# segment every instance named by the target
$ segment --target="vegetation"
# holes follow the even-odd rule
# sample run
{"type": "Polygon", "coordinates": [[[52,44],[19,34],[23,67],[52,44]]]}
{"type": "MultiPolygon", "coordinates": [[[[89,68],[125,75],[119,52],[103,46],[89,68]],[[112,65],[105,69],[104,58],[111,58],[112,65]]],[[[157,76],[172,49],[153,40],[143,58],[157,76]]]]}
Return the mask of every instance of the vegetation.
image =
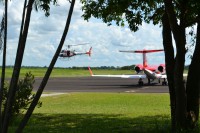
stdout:
{"type": "Polygon", "coordinates": [[[99,93],[101,94],[93,93],[71,93],[73,94],[59,95],[61,96],[46,97],[41,99],[43,103],[43,107],[35,110],[31,119],[28,125],[25,129],[24,132],[75,132],[129,132],[140,131],[138,132],[155,130],[160,125],[166,129],[168,129],[169,117],[169,112],[168,99],[166,94],[162,95],[158,95],[134,94],[125,94],[99,93]],[[45,124],[47,120],[48,120],[48,124],[45,124]],[[168,108],[165,107],[168,106],[168,108]]]}
{"type": "Polygon", "coordinates": [[[8,4],[8,0],[5,0],[4,12],[1,23],[0,32],[0,50],[4,49],[3,50],[2,65],[1,79],[0,92],[0,121],[1,119],[0,124],[0,133],[3,127],[2,119],[3,117],[1,111],[2,113],[3,93],[3,88],[6,88],[4,87],[5,79],[5,75],[6,61],[6,57],[7,41],[7,24],[8,8],[7,10],[8,4]]]}
{"type": "Polygon", "coordinates": [[[100,19],[104,22],[111,26],[115,21],[117,25],[122,26],[127,24],[132,31],[136,32],[139,28],[144,22],[149,23],[158,24],[162,26],[163,44],[164,49],[165,53],[165,58],[167,77],[170,95],[171,115],[172,124],[173,132],[184,129],[189,128],[193,128],[197,127],[198,118],[199,114],[199,96],[200,88],[199,84],[200,80],[200,76],[195,73],[200,73],[199,66],[200,68],[200,63],[199,59],[200,53],[200,26],[199,15],[200,2],[192,0],[188,1],[178,0],[167,0],[151,1],[143,0],[137,1],[129,0],[125,1],[119,0],[103,0],[99,1],[93,0],[80,0],[83,4],[82,10],[84,11],[83,18],[88,21],[92,17],[100,19]],[[193,39],[193,46],[196,42],[194,53],[191,59],[192,60],[189,68],[186,86],[184,84],[183,74],[184,70],[185,58],[185,54],[187,51],[186,28],[190,28],[192,29],[189,34],[193,39]],[[196,31],[194,31],[193,25],[197,25],[196,31]],[[173,38],[175,43],[175,49],[173,43],[173,38]]]}
{"type": "MultiPolygon", "coordinates": [[[[12,107],[15,102],[15,98],[17,85],[19,79],[22,62],[23,57],[26,44],[26,42],[28,34],[31,15],[34,6],[36,10],[41,9],[44,11],[46,16],[50,16],[50,5],[52,2],[55,6],[57,2],[57,0],[24,0],[24,3],[22,17],[21,26],[19,34],[19,38],[17,52],[15,60],[13,72],[12,73],[10,85],[8,90],[8,94],[4,110],[2,112],[2,99],[1,99],[3,94],[4,82],[2,82],[4,80],[5,74],[5,64],[6,56],[3,56],[3,61],[4,59],[2,70],[2,74],[1,78],[2,78],[0,92],[0,132],[4,133],[8,132],[8,128],[12,112],[12,107]],[[1,113],[4,112],[3,114],[1,113]]],[[[19,126],[16,132],[20,132],[21,133],[26,124],[30,117],[34,109],[39,101],[39,99],[46,84],[57,59],[65,40],[68,31],[75,2],[75,0],[69,1],[71,4],[70,11],[69,9],[68,17],[66,21],[66,25],[59,45],[53,58],[45,74],[42,82],[35,96],[19,126]]],[[[3,48],[6,52],[6,30],[5,31],[5,35],[4,48],[3,48]]],[[[7,25],[6,20],[7,22],[7,18],[6,16],[5,24],[2,25],[6,27],[7,30],[7,25]]],[[[7,0],[6,0],[5,11],[7,14],[7,0]]],[[[6,55],[5,51],[3,55],[6,55]]]]}
{"type": "MultiPolygon", "coordinates": [[[[72,68],[54,68],[50,77],[65,77],[86,76],[90,76],[89,73],[88,68],[86,67],[74,67],[72,68]]],[[[91,68],[95,74],[107,74],[105,73],[112,74],[134,74],[135,72],[135,71],[131,69],[128,70],[124,69],[126,70],[119,68],[115,68],[111,69],[110,67],[105,67],[107,68],[102,69],[102,67],[91,67],[91,68]]],[[[25,76],[25,73],[30,72],[36,77],[43,77],[47,69],[48,68],[39,67],[35,68],[37,67],[31,68],[33,67],[22,67],[21,69],[20,76],[21,78],[24,74],[25,76]]],[[[13,68],[6,68],[6,77],[9,78],[10,78],[12,74],[13,68]]],[[[1,69],[0,71],[1,73],[1,69]]]]}
{"type": "MultiPolygon", "coordinates": [[[[17,114],[23,113],[23,111],[27,110],[28,107],[32,101],[34,97],[34,95],[32,91],[33,90],[33,86],[34,82],[35,82],[34,77],[31,73],[26,73],[24,78],[19,80],[16,90],[17,90],[16,93],[15,98],[15,102],[12,107],[12,116],[15,115],[19,115],[17,114]]],[[[9,84],[7,83],[5,83],[4,87],[2,101],[3,99],[3,107],[5,107],[8,94],[8,90],[9,84]]],[[[39,108],[41,106],[41,102],[39,102],[38,105],[39,108]]]]}
{"type": "MultiPolygon", "coordinates": [[[[155,24],[161,24],[163,27],[163,44],[165,51],[165,56],[167,75],[169,85],[172,126],[174,132],[178,129],[195,128],[197,124],[199,116],[199,86],[200,76],[195,73],[200,73],[200,64],[199,60],[200,52],[200,27],[199,14],[200,2],[195,0],[187,1],[180,0],[148,1],[144,0],[138,1],[126,0],[128,1],[116,0],[102,0],[98,1],[94,0],[82,0],[83,4],[83,10],[85,11],[84,18],[88,20],[92,16],[98,18],[102,18],[102,20],[110,26],[115,20],[117,25],[123,26],[127,22],[131,30],[137,31],[139,27],[138,26],[145,22],[149,23],[151,21],[155,24]],[[186,46],[186,28],[194,25],[197,24],[196,46],[189,69],[186,89],[183,80],[183,73],[185,60],[186,46]],[[176,49],[176,56],[174,56],[174,49],[172,43],[172,34],[174,38],[176,49]]],[[[9,123],[11,116],[12,108],[14,103],[17,90],[17,84],[19,79],[22,61],[28,33],[31,15],[33,7],[41,9],[45,11],[45,15],[48,16],[50,9],[50,3],[56,4],[57,0],[25,0],[23,10],[21,26],[19,37],[17,52],[15,60],[14,68],[12,73],[10,85],[8,91],[8,95],[4,111],[0,111],[5,113],[0,114],[0,132],[6,133],[8,130],[9,123]]],[[[75,0],[68,0],[71,4],[63,34],[57,49],[48,68],[32,102],[16,131],[21,133],[29,119],[38,102],[51,74],[68,32],[74,7],[75,0]]],[[[4,80],[5,71],[5,63],[2,63],[2,80],[4,80]]],[[[1,82],[0,97],[1,99],[2,91],[3,82],[1,82]]],[[[0,98],[0,110],[2,110],[2,101],[0,98]]],[[[7,17],[3,26],[7,27],[7,23],[6,25],[7,17]]],[[[4,50],[6,50],[6,40],[4,43],[4,50]]],[[[7,0],[6,0],[5,13],[7,12],[6,5],[7,7],[7,0]]],[[[4,56],[2,60],[6,61],[6,56],[4,56]]],[[[193,34],[193,29],[190,34],[193,34]]],[[[5,36],[8,33],[4,32],[5,36]]]]}
{"type": "MultiPolygon", "coordinates": [[[[19,125],[18,129],[15,131],[21,133],[26,125],[34,110],[37,104],[38,103],[44,89],[47,83],[52,71],[57,60],[61,50],[64,44],[69,28],[73,12],[75,3],[75,0],[69,0],[70,5],[69,12],[67,12],[68,16],[66,20],[66,21],[63,33],[56,51],[52,59],[46,72],[38,89],[33,100],[24,116],[20,124],[19,125]]],[[[42,7],[44,7],[45,10],[47,6],[48,12],[50,8],[50,6],[49,5],[51,1],[45,0],[44,1],[44,3],[48,5],[43,6],[42,4],[42,7]]],[[[53,0],[54,4],[56,3],[56,0],[53,0]]],[[[39,5],[38,5],[39,7],[41,6],[39,5]]],[[[32,9],[32,4],[31,7],[32,9]]],[[[29,4],[28,5],[29,7],[29,4]]],[[[14,70],[15,72],[15,69],[14,70]]]]}
{"type": "MultiPolygon", "coordinates": [[[[28,124],[23,132],[26,133],[47,133],[51,132],[68,133],[88,133],[105,132],[103,133],[117,132],[134,133],[132,132],[141,133],[148,132],[157,133],[170,132],[170,117],[169,94],[144,94],[122,93],[69,93],[55,96],[47,97],[42,97],[41,100],[43,104],[42,108],[36,108],[28,124]]],[[[19,121],[17,120],[13,122],[10,128],[10,132],[14,131],[19,121]]],[[[195,132],[198,133],[198,130],[195,132]]]]}
{"type": "MultiPolygon", "coordinates": [[[[77,67],[67,68],[63,68],[55,67],[52,72],[50,77],[69,77],[86,76],[90,76],[89,73],[88,68],[86,67],[77,67]]],[[[128,66],[123,66],[125,67],[91,67],[92,70],[94,74],[129,74],[136,74],[132,67],[128,66]]],[[[20,77],[23,77],[27,72],[31,72],[34,76],[38,78],[39,77],[43,77],[45,73],[47,68],[41,67],[23,67],[21,68],[20,77]]],[[[10,78],[12,74],[13,68],[9,67],[10,68],[6,68],[6,78],[10,78]]],[[[187,65],[183,73],[187,73],[188,72],[188,68],[187,65]]],[[[1,73],[1,69],[0,71],[1,73]]]]}

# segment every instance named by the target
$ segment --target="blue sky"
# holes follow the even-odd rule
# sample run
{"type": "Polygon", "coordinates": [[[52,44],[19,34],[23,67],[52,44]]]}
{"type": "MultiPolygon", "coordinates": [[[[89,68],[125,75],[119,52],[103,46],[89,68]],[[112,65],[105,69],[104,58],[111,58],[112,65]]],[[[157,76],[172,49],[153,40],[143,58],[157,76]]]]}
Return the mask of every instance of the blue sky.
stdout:
{"type": "MultiPolygon", "coordinates": [[[[87,51],[91,47],[93,47],[92,53],[92,57],[84,56],[79,56],[73,57],[69,60],[64,60],[58,59],[55,66],[60,67],[85,66],[122,66],[135,64],[142,63],[142,55],[138,54],[120,53],[119,50],[130,50],[153,49],[162,49],[162,30],[160,27],[149,24],[144,24],[141,26],[139,31],[135,33],[130,31],[128,27],[119,27],[115,25],[108,26],[101,21],[93,18],[89,20],[89,22],[82,20],[84,19],[80,16],[84,13],[81,10],[81,4],[77,0],[72,18],[71,24],[69,30],[63,49],[68,45],[71,45],[83,43],[90,43],[86,45],[79,46],[73,47],[78,51],[87,51]]],[[[46,18],[43,11],[37,12],[33,10],[27,42],[26,46],[22,65],[27,66],[48,66],[56,50],[60,40],[65,24],[66,19],[68,14],[69,5],[68,1],[59,0],[59,6],[52,6],[51,9],[50,16],[46,18]]],[[[8,28],[7,65],[13,65],[15,60],[16,51],[17,47],[19,34],[23,5],[23,1],[18,1],[14,0],[9,2],[8,11],[9,9],[8,22],[8,28]]],[[[149,64],[159,64],[164,63],[164,55],[163,51],[158,53],[153,53],[149,54],[148,59],[149,64]]],[[[3,14],[3,7],[0,10],[0,15],[3,14]]],[[[0,61],[2,61],[1,57],[0,61]]],[[[2,58],[2,52],[1,55],[2,58]]]]}

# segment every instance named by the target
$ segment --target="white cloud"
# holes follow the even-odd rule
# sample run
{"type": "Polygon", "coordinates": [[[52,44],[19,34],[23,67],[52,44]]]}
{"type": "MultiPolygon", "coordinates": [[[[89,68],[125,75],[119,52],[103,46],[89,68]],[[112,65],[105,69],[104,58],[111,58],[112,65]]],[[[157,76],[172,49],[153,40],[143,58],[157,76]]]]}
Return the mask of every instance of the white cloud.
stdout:
{"type": "MultiPolygon", "coordinates": [[[[77,56],[65,61],[61,60],[57,60],[56,66],[61,66],[65,67],[76,66],[117,66],[130,65],[140,63],[142,62],[142,55],[138,54],[120,53],[119,50],[127,50],[150,49],[162,49],[162,42],[161,29],[157,26],[155,26],[144,24],[141,26],[139,31],[135,33],[130,31],[128,27],[119,27],[114,25],[109,27],[105,24],[98,20],[93,18],[88,22],[83,20],[82,15],[81,7],[80,3],[76,2],[76,3],[68,35],[66,38],[64,49],[68,45],[83,43],[87,42],[90,44],[74,47],[72,48],[79,51],[86,51],[92,46],[93,48],[92,53],[92,57],[84,56],[77,56]]],[[[59,0],[59,6],[51,6],[51,13],[49,17],[45,17],[43,10],[38,12],[33,11],[31,19],[30,27],[24,56],[23,65],[36,66],[48,66],[54,53],[56,50],[63,32],[68,13],[69,5],[68,1],[59,0]]],[[[12,1],[9,5],[9,18],[8,41],[8,58],[14,60],[14,58],[18,41],[21,19],[23,1],[12,1]]],[[[157,54],[151,54],[148,58],[150,62],[163,63],[164,58],[162,55],[156,58],[157,54]]],[[[9,64],[15,61],[8,61],[9,64]]]]}

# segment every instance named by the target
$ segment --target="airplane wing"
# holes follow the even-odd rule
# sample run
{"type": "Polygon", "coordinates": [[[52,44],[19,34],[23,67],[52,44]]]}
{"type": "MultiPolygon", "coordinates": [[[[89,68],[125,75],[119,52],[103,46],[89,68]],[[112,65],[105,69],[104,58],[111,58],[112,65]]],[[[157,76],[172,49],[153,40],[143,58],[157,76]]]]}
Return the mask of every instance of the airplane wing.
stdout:
{"type": "Polygon", "coordinates": [[[135,51],[131,50],[126,50],[128,51],[122,50],[118,51],[120,52],[124,52],[135,53],[135,51]]]}
{"type": "Polygon", "coordinates": [[[166,79],[167,77],[167,75],[165,74],[156,74],[156,73],[151,71],[147,69],[144,69],[144,73],[146,74],[148,78],[153,79],[166,79]]]}
{"type": "Polygon", "coordinates": [[[90,68],[89,66],[88,69],[90,73],[91,76],[96,77],[110,77],[123,78],[129,78],[138,79],[143,78],[141,79],[147,78],[146,75],[94,75],[91,69],[90,68]]]}
{"type": "Polygon", "coordinates": [[[121,50],[118,52],[123,52],[136,53],[149,53],[156,52],[165,51],[162,49],[158,49],[156,50],[121,50]]]}
{"type": "Polygon", "coordinates": [[[167,75],[165,74],[163,75],[157,75],[157,78],[163,79],[167,79],[167,75]]]}

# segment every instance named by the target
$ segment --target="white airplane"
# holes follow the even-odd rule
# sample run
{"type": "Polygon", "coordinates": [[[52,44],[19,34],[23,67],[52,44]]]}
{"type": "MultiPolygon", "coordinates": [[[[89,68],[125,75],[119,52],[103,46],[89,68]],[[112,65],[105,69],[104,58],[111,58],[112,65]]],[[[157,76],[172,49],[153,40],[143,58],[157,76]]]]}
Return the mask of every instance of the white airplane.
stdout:
{"type": "Polygon", "coordinates": [[[153,72],[152,71],[145,68],[142,70],[144,70],[144,74],[127,75],[94,75],[90,67],[88,67],[89,71],[91,76],[96,77],[109,77],[124,78],[128,78],[139,79],[138,83],[139,85],[143,85],[144,84],[142,80],[143,79],[147,79],[149,80],[148,84],[150,84],[150,80],[151,78],[153,82],[155,79],[159,79],[158,80],[160,84],[160,79],[164,79],[162,83],[162,85],[167,85],[167,83],[166,78],[167,78],[166,74],[160,74],[153,72]]]}
{"type": "Polygon", "coordinates": [[[158,79],[159,84],[160,83],[160,79],[163,79],[162,85],[167,85],[166,77],[167,79],[167,77],[165,73],[165,64],[161,64],[157,66],[152,66],[148,65],[147,60],[146,54],[149,53],[158,52],[163,51],[163,49],[159,49],[157,50],[143,50],[131,51],[133,50],[125,51],[120,51],[120,52],[137,53],[143,54],[143,64],[139,64],[134,67],[136,68],[134,68],[137,73],[136,75],[94,75],[91,70],[89,67],[89,69],[91,76],[102,77],[111,77],[126,78],[130,78],[139,79],[138,83],[139,85],[143,85],[144,84],[142,79],[148,79],[148,84],[149,84],[156,79],[158,79]],[[143,72],[142,74],[140,73],[143,72]]]}

